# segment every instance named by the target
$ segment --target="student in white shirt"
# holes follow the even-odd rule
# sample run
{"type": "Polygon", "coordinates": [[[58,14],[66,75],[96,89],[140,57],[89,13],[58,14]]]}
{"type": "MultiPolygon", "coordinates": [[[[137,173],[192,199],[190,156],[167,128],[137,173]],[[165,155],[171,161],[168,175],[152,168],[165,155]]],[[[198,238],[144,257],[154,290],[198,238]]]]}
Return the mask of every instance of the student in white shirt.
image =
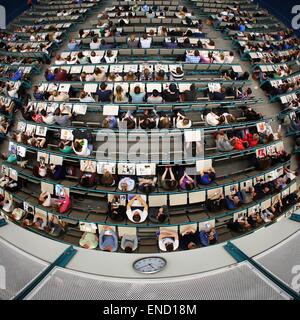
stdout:
{"type": "Polygon", "coordinates": [[[116,58],[111,50],[108,50],[106,53],[105,58],[105,62],[108,63],[114,63],[116,62],[116,58]]]}
{"type": "Polygon", "coordinates": [[[46,110],[44,109],[39,113],[41,113],[43,122],[46,124],[51,125],[55,123],[55,121],[54,117],[52,113],[47,114],[46,110]]]}
{"type": "Polygon", "coordinates": [[[215,126],[219,125],[219,116],[213,112],[211,111],[208,113],[207,114],[205,118],[206,124],[210,126],[215,126]]]}
{"type": "Polygon", "coordinates": [[[179,237],[177,232],[172,230],[161,230],[159,236],[159,246],[160,250],[170,252],[175,251],[178,249],[179,245],[179,237]]]}
{"type": "Polygon", "coordinates": [[[134,223],[141,223],[145,221],[148,215],[148,206],[147,204],[141,196],[137,195],[131,199],[128,203],[127,206],[127,210],[126,212],[128,219],[134,223]],[[136,208],[132,208],[132,206],[135,201],[137,201],[139,202],[141,206],[136,208]]]}
{"type": "Polygon", "coordinates": [[[51,195],[48,191],[44,191],[40,194],[39,199],[39,204],[40,204],[45,207],[50,207],[52,203],[51,199],[51,195]]]}
{"type": "Polygon", "coordinates": [[[102,62],[101,61],[102,56],[98,55],[97,56],[95,51],[92,51],[90,55],[90,60],[92,64],[98,63],[102,62]]]}
{"type": "Polygon", "coordinates": [[[93,50],[97,50],[99,49],[101,44],[98,38],[96,37],[94,37],[91,42],[90,45],[90,49],[93,50]]]}
{"type": "Polygon", "coordinates": [[[192,124],[191,120],[186,117],[178,112],[177,114],[176,123],[176,127],[180,129],[189,128],[193,125],[192,124]]]}
{"type": "Polygon", "coordinates": [[[207,49],[211,50],[215,49],[215,42],[212,40],[208,41],[210,42],[204,44],[204,47],[207,49]]]}
{"type": "Polygon", "coordinates": [[[140,40],[140,44],[141,48],[145,49],[149,49],[151,46],[152,40],[150,37],[149,39],[147,35],[145,32],[140,40]]]}
{"type": "Polygon", "coordinates": [[[58,65],[62,65],[66,63],[66,61],[62,58],[60,54],[58,54],[57,56],[56,54],[55,64],[58,65]]]}
{"type": "Polygon", "coordinates": [[[224,59],[224,62],[223,63],[229,64],[233,63],[234,58],[234,54],[231,50],[228,56],[227,54],[224,59]]]}
{"type": "Polygon", "coordinates": [[[87,102],[87,103],[91,102],[95,102],[95,99],[89,94],[84,91],[82,91],[80,92],[79,101],[82,102],[87,102]]]}
{"type": "Polygon", "coordinates": [[[90,156],[91,152],[90,148],[89,150],[88,140],[86,139],[76,139],[72,144],[72,148],[75,154],[76,154],[79,156],[87,157],[90,156]]]}

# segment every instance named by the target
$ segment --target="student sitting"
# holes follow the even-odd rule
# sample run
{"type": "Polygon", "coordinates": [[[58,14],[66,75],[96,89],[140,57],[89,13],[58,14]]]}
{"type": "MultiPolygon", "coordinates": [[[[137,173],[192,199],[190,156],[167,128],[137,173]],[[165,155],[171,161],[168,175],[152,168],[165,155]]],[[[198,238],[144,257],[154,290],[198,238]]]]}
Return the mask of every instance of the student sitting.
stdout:
{"type": "Polygon", "coordinates": [[[141,196],[137,195],[136,195],[129,201],[127,205],[127,209],[126,213],[129,220],[134,223],[142,223],[147,219],[148,213],[148,206],[147,204],[141,196]],[[133,208],[133,204],[136,200],[137,201],[140,203],[140,206],[133,208]]]}
{"type": "Polygon", "coordinates": [[[141,129],[147,130],[156,128],[156,113],[151,114],[151,110],[150,112],[147,108],[146,110],[145,108],[143,117],[139,119],[141,120],[139,122],[141,129]]]}
{"type": "Polygon", "coordinates": [[[94,81],[99,82],[105,81],[106,79],[106,75],[104,71],[105,70],[101,70],[103,69],[97,67],[96,69],[95,67],[94,74],[94,81]]]}
{"type": "Polygon", "coordinates": [[[135,129],[136,125],[136,119],[132,113],[129,110],[126,114],[121,117],[121,122],[123,122],[122,124],[122,128],[124,128],[124,124],[126,124],[126,129],[135,129]]]}
{"type": "Polygon", "coordinates": [[[137,37],[136,36],[135,34],[131,34],[127,42],[127,47],[130,48],[138,48],[139,44],[139,40],[135,38],[137,37]]]}
{"type": "Polygon", "coordinates": [[[124,81],[136,81],[137,79],[136,74],[135,76],[134,72],[130,71],[124,76],[124,81]]]}
{"type": "Polygon", "coordinates": [[[214,41],[210,39],[210,41],[209,42],[204,44],[204,48],[207,49],[211,50],[215,49],[215,42],[214,41]]]}
{"type": "Polygon", "coordinates": [[[91,103],[96,102],[94,98],[91,95],[91,94],[84,91],[81,91],[79,97],[79,101],[85,103],[91,103]]]}
{"type": "Polygon", "coordinates": [[[181,175],[179,172],[179,176],[181,176],[180,180],[179,181],[179,186],[181,190],[191,190],[195,188],[195,181],[186,173],[184,168],[181,167],[179,171],[181,171],[181,175]]]}
{"type": "Polygon", "coordinates": [[[218,126],[220,123],[220,117],[211,110],[208,112],[207,113],[205,117],[205,121],[207,125],[212,126],[218,126]]]}
{"type": "Polygon", "coordinates": [[[189,90],[185,90],[182,95],[181,98],[182,96],[182,101],[187,102],[192,102],[197,100],[197,92],[195,84],[193,84],[191,85],[189,90]]]}
{"type": "Polygon", "coordinates": [[[96,181],[97,175],[95,167],[91,164],[91,161],[86,161],[83,168],[80,171],[79,181],[80,185],[86,188],[90,188],[95,186],[96,185],[96,181]]]}
{"type": "Polygon", "coordinates": [[[172,191],[176,189],[177,189],[178,183],[175,177],[171,167],[166,167],[164,172],[161,178],[161,182],[160,183],[162,188],[168,191],[172,191]]]}
{"type": "Polygon", "coordinates": [[[236,189],[236,193],[233,193],[235,194],[225,196],[225,205],[228,210],[232,210],[240,206],[241,202],[241,194],[236,189]]]}
{"type": "Polygon", "coordinates": [[[180,248],[183,250],[189,250],[196,249],[198,246],[199,248],[199,233],[194,228],[190,227],[189,227],[181,234],[180,235],[179,240],[180,248]]]}
{"type": "Polygon", "coordinates": [[[66,154],[71,154],[73,151],[72,146],[72,142],[70,141],[64,140],[66,141],[62,140],[59,144],[59,151],[66,154]]]}
{"type": "Polygon", "coordinates": [[[71,38],[67,46],[68,48],[68,50],[72,51],[76,51],[80,49],[80,44],[73,38],[71,38]]]}
{"type": "Polygon", "coordinates": [[[24,219],[23,217],[22,224],[20,224],[24,227],[27,227],[32,225],[33,224],[34,216],[34,212],[32,207],[28,207],[26,211],[25,212],[24,219]]]}
{"type": "Polygon", "coordinates": [[[66,223],[59,220],[57,216],[52,215],[49,220],[46,227],[45,226],[45,231],[51,235],[55,237],[58,237],[65,233],[66,231],[67,224],[66,223]]]}
{"type": "Polygon", "coordinates": [[[190,119],[189,119],[184,115],[179,112],[177,113],[176,122],[176,127],[180,129],[190,128],[192,125],[192,123],[190,119]]]}
{"type": "Polygon", "coordinates": [[[100,85],[100,91],[99,89],[96,93],[98,96],[100,102],[111,102],[112,95],[112,91],[113,90],[107,89],[107,84],[103,82],[100,85]]]}
{"type": "Polygon", "coordinates": [[[168,129],[172,127],[172,122],[170,118],[166,115],[161,115],[159,119],[158,126],[159,129],[168,129]]]}
{"type": "Polygon", "coordinates": [[[71,121],[72,115],[71,111],[69,109],[65,109],[67,113],[68,114],[63,114],[61,109],[59,107],[55,110],[54,115],[54,117],[55,123],[63,127],[66,127],[71,125],[71,121]]]}
{"type": "Polygon", "coordinates": [[[154,192],[156,185],[157,181],[157,177],[142,177],[138,178],[138,189],[143,193],[148,194],[152,192],[154,192]]]}
{"type": "Polygon", "coordinates": [[[149,211],[149,219],[151,223],[160,224],[165,223],[169,218],[169,211],[167,206],[161,206],[163,207],[155,208],[150,208],[149,211]]]}
{"type": "Polygon", "coordinates": [[[90,45],[89,44],[91,50],[98,50],[100,48],[101,42],[100,42],[98,37],[94,37],[91,42],[90,45]]]}
{"type": "Polygon", "coordinates": [[[118,247],[118,238],[115,232],[109,227],[103,227],[103,230],[100,232],[99,237],[99,248],[104,251],[110,252],[114,252],[117,251],[118,247]]]}
{"type": "Polygon", "coordinates": [[[147,34],[145,32],[142,36],[142,38],[140,40],[140,47],[143,49],[149,49],[151,47],[152,39],[153,38],[148,38],[147,34]]]}
{"type": "Polygon", "coordinates": [[[165,47],[168,49],[175,49],[177,48],[177,44],[176,39],[173,35],[170,39],[170,41],[166,41],[165,43],[165,47]]]}
{"type": "Polygon", "coordinates": [[[222,86],[220,91],[215,91],[211,93],[210,91],[209,95],[209,99],[212,101],[220,101],[225,100],[225,88],[223,87],[222,86]]]}
{"type": "Polygon", "coordinates": [[[153,71],[152,73],[148,67],[144,67],[143,71],[140,75],[140,81],[152,81],[153,79],[153,71]]]}
{"type": "Polygon", "coordinates": [[[118,185],[118,189],[123,192],[129,192],[133,190],[134,190],[135,186],[135,181],[132,179],[128,177],[125,177],[120,180],[118,185]]]}
{"type": "Polygon", "coordinates": [[[199,175],[197,181],[198,184],[201,185],[208,185],[212,183],[216,178],[216,176],[214,168],[211,168],[207,170],[202,169],[201,171],[200,169],[199,175]]]}
{"type": "Polygon", "coordinates": [[[192,63],[196,64],[200,63],[201,58],[200,55],[199,51],[197,50],[195,50],[193,55],[186,55],[185,63],[186,62],[188,63],[192,63]]]}
{"type": "Polygon", "coordinates": [[[40,205],[44,206],[45,207],[51,207],[53,203],[53,201],[51,197],[51,194],[49,192],[45,191],[42,191],[40,195],[38,200],[40,205]]]}
{"type": "Polygon", "coordinates": [[[145,95],[145,93],[143,92],[141,92],[141,90],[140,86],[136,85],[138,86],[135,86],[133,92],[130,92],[130,94],[131,102],[135,104],[144,103],[145,95]]]}
{"type": "Polygon", "coordinates": [[[168,102],[175,102],[179,101],[179,92],[176,85],[177,84],[171,83],[168,90],[164,90],[163,95],[165,101],[168,102]]]}
{"type": "Polygon", "coordinates": [[[234,147],[228,137],[227,134],[221,131],[222,132],[217,133],[215,138],[217,150],[221,152],[228,152],[233,150],[234,148],[234,147]]]}
{"type": "Polygon", "coordinates": [[[108,206],[108,214],[111,219],[111,220],[115,221],[119,221],[119,222],[123,221],[126,217],[126,206],[122,204],[122,203],[121,199],[119,195],[114,195],[112,199],[109,201],[108,206]]]}
{"type": "Polygon", "coordinates": [[[126,103],[128,102],[128,98],[125,92],[124,93],[124,89],[119,85],[118,85],[115,90],[114,98],[114,102],[117,103],[126,103]]]}
{"type": "Polygon", "coordinates": [[[79,242],[79,245],[84,248],[87,249],[93,249],[97,248],[99,241],[98,243],[98,238],[96,233],[84,232],[79,242]]]}
{"type": "Polygon", "coordinates": [[[54,204],[56,208],[57,212],[62,213],[60,214],[66,213],[70,210],[71,206],[71,199],[68,193],[64,187],[63,192],[63,196],[59,199],[55,199],[55,203],[54,204]]]}
{"type": "Polygon", "coordinates": [[[163,99],[159,94],[159,92],[155,89],[154,89],[151,95],[147,98],[147,102],[151,104],[158,104],[162,103],[163,99]]]}
{"type": "Polygon", "coordinates": [[[118,122],[115,116],[107,116],[103,119],[102,124],[102,128],[109,129],[117,129],[118,127],[118,122]]]}
{"type": "Polygon", "coordinates": [[[123,235],[121,241],[121,245],[120,245],[122,250],[126,253],[130,253],[135,252],[138,246],[138,239],[136,235],[123,235]]]}
{"type": "Polygon", "coordinates": [[[67,93],[59,92],[56,90],[52,92],[48,99],[48,101],[59,102],[65,102],[69,101],[69,94],[67,93]]]}
{"type": "Polygon", "coordinates": [[[200,236],[200,241],[202,246],[208,246],[214,244],[216,244],[218,240],[218,234],[215,229],[216,228],[211,228],[209,227],[205,230],[201,230],[199,234],[200,236]]]}
{"type": "Polygon", "coordinates": [[[123,81],[122,76],[119,76],[121,75],[114,73],[116,72],[111,72],[108,74],[107,81],[110,82],[119,82],[123,81]]]}
{"type": "Polygon", "coordinates": [[[184,79],[184,73],[181,67],[177,67],[175,70],[171,70],[170,75],[170,81],[180,81],[184,79]]]}
{"type": "Polygon", "coordinates": [[[205,202],[205,205],[208,211],[211,212],[217,212],[224,209],[225,208],[225,204],[224,195],[222,191],[223,190],[219,190],[209,196],[208,196],[205,202]]]}
{"type": "MultiPolygon", "coordinates": [[[[105,63],[116,63],[116,58],[111,50],[108,50],[106,53],[105,57],[104,58],[105,63]]],[[[102,39],[101,42],[105,41],[106,40],[102,39]]]]}
{"type": "Polygon", "coordinates": [[[89,147],[87,139],[76,139],[72,144],[72,148],[73,152],[79,156],[88,157],[91,153],[91,151],[89,147]]]}
{"type": "Polygon", "coordinates": [[[178,249],[179,245],[179,237],[177,232],[172,230],[161,230],[159,234],[159,246],[160,250],[167,252],[170,252],[175,251],[178,249]]]}

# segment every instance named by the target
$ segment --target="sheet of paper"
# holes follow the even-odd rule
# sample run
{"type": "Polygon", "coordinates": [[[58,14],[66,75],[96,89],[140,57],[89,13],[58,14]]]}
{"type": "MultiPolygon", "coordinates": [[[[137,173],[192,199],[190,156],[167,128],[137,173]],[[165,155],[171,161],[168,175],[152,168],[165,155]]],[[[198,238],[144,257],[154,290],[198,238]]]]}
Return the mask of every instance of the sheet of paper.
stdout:
{"type": "Polygon", "coordinates": [[[90,84],[85,84],[84,87],[84,91],[88,93],[96,93],[98,88],[98,83],[88,83],[90,84]]]}
{"type": "Polygon", "coordinates": [[[45,126],[36,126],[36,130],[35,132],[37,136],[46,137],[48,128],[45,126]]]}
{"type": "Polygon", "coordinates": [[[119,112],[119,106],[115,105],[104,105],[103,108],[103,115],[106,116],[118,116],[119,112]]]}
{"type": "Polygon", "coordinates": [[[41,191],[44,192],[49,192],[52,196],[54,193],[54,185],[52,184],[47,183],[43,181],[41,183],[41,191]]]}
{"type": "Polygon", "coordinates": [[[61,132],[61,140],[64,140],[73,141],[74,139],[72,132],[72,130],[62,129],[61,132]]]}
{"type": "Polygon", "coordinates": [[[184,132],[185,142],[197,142],[201,141],[201,130],[189,130],[184,132]]]}
{"type": "Polygon", "coordinates": [[[78,115],[85,115],[87,111],[88,106],[83,104],[74,104],[73,107],[73,112],[78,115]]]}
{"type": "Polygon", "coordinates": [[[156,164],[154,163],[148,163],[144,164],[136,164],[136,175],[141,176],[149,176],[156,175],[156,164]]]}
{"type": "Polygon", "coordinates": [[[54,155],[51,154],[50,157],[49,163],[55,165],[63,165],[63,157],[54,155]]]}
{"type": "Polygon", "coordinates": [[[42,152],[38,152],[37,155],[37,160],[38,162],[48,164],[49,162],[49,154],[47,153],[42,152]]]}

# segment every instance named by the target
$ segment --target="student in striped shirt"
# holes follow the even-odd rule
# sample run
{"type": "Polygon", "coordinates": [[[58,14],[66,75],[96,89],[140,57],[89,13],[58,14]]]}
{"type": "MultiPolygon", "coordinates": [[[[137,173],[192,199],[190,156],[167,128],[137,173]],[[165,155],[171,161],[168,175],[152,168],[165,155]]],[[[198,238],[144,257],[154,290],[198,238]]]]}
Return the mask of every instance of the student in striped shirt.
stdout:
{"type": "Polygon", "coordinates": [[[170,75],[170,80],[173,81],[179,81],[183,80],[184,76],[184,73],[181,67],[177,67],[176,70],[171,70],[170,75]]]}

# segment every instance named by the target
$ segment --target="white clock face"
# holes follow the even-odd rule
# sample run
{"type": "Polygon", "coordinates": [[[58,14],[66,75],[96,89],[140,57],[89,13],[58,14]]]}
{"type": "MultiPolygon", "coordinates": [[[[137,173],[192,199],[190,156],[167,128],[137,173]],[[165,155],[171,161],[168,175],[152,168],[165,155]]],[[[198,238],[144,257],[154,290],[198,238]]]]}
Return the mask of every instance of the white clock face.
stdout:
{"type": "Polygon", "coordinates": [[[148,257],[150,258],[145,258],[135,261],[133,265],[134,268],[137,272],[145,274],[151,274],[156,273],[164,269],[167,263],[165,259],[158,257],[148,257]]]}

